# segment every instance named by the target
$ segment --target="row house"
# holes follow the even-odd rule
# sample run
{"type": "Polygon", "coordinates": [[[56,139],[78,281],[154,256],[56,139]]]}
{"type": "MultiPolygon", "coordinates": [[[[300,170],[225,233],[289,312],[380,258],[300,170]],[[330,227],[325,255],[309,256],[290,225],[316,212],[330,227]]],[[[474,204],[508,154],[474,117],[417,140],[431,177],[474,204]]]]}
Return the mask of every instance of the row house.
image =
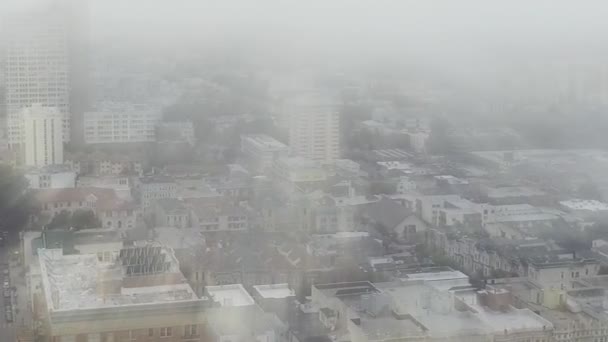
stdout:
{"type": "Polygon", "coordinates": [[[138,207],[132,202],[123,200],[118,197],[113,189],[109,189],[92,187],[82,187],[80,188],[50,189],[42,189],[34,191],[34,196],[40,208],[41,214],[47,215],[51,219],[56,215],[63,211],[71,213],[77,210],[92,210],[101,221],[104,228],[131,228],[135,227],[138,214],[138,207]]]}
{"type": "Polygon", "coordinates": [[[156,226],[163,227],[188,228],[199,228],[203,231],[213,232],[218,231],[243,231],[249,229],[249,214],[245,208],[239,206],[227,205],[216,200],[216,198],[206,198],[184,200],[171,198],[166,198],[155,201],[154,208],[154,217],[156,226]]]}

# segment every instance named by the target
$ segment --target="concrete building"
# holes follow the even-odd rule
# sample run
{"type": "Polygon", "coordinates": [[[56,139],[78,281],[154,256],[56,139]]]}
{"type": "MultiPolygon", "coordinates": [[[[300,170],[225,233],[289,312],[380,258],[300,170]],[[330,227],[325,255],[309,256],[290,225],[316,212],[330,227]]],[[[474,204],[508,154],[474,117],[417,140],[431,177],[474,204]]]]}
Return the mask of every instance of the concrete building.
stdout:
{"type": "Polygon", "coordinates": [[[111,153],[95,152],[87,154],[84,153],[72,154],[65,156],[65,164],[70,165],[75,172],[80,175],[93,175],[97,176],[104,175],[112,175],[116,176],[121,175],[142,175],[145,163],[145,157],[139,154],[125,152],[119,153],[111,153]]]}
{"type": "Polygon", "coordinates": [[[299,188],[322,183],[326,181],[328,177],[327,171],[323,169],[319,163],[309,159],[298,157],[291,157],[287,158],[281,158],[276,160],[273,166],[273,171],[275,176],[286,185],[286,191],[289,192],[299,188]]]}
{"type": "Polygon", "coordinates": [[[436,227],[442,227],[458,225],[462,224],[467,225],[473,225],[481,227],[483,221],[479,205],[463,198],[457,195],[430,195],[426,196],[420,196],[416,198],[416,211],[424,221],[436,227]]]}
{"type": "Polygon", "coordinates": [[[139,189],[140,193],[140,203],[142,206],[144,213],[150,209],[156,200],[167,198],[175,198],[177,191],[177,183],[172,178],[168,177],[156,176],[158,177],[148,177],[140,179],[141,184],[139,189]]]}
{"type": "Polygon", "coordinates": [[[23,109],[39,104],[43,107],[50,107],[55,108],[59,114],[59,141],[69,141],[70,123],[70,93],[67,32],[66,23],[60,11],[56,10],[41,11],[35,14],[19,15],[4,18],[4,32],[8,33],[5,52],[3,69],[5,75],[6,93],[7,133],[10,147],[18,148],[26,139],[22,119],[23,109]]]}
{"type": "Polygon", "coordinates": [[[608,317],[606,313],[606,293],[607,285],[606,276],[595,276],[593,277],[573,279],[574,286],[572,290],[548,289],[544,288],[531,279],[525,278],[516,278],[496,279],[492,280],[493,285],[487,285],[488,289],[507,289],[513,293],[516,306],[523,308],[528,308],[537,312],[554,325],[553,336],[553,341],[564,342],[596,342],[608,340],[608,317]]]}
{"type": "Polygon", "coordinates": [[[570,213],[584,220],[592,221],[597,220],[604,220],[608,218],[608,203],[601,202],[596,200],[592,200],[570,199],[571,200],[561,201],[560,204],[561,208],[570,213]]]}
{"type": "Polygon", "coordinates": [[[326,101],[315,99],[310,100],[308,99],[296,102],[288,113],[288,130],[290,151],[293,155],[306,158],[323,163],[331,163],[340,156],[340,143],[339,139],[340,135],[339,129],[340,125],[340,120],[337,108],[332,104],[326,101]]]}
{"type": "Polygon", "coordinates": [[[156,128],[162,117],[162,112],[158,109],[142,105],[119,103],[103,103],[97,110],[84,113],[84,136],[86,144],[123,143],[133,143],[152,142],[156,141],[156,128]]]}
{"type": "Polygon", "coordinates": [[[589,258],[576,258],[571,254],[567,254],[555,259],[539,258],[530,260],[528,267],[528,278],[539,284],[544,288],[551,289],[567,290],[572,289],[575,280],[582,278],[588,278],[597,275],[601,266],[597,260],[589,258]]]}
{"type": "Polygon", "coordinates": [[[269,171],[272,167],[275,160],[282,158],[287,157],[289,150],[288,146],[277,140],[269,136],[261,134],[256,134],[254,135],[245,135],[241,136],[241,151],[248,159],[254,170],[261,172],[269,171]]]}
{"type": "Polygon", "coordinates": [[[103,228],[108,228],[129,229],[135,227],[139,213],[139,209],[133,202],[121,200],[112,189],[81,187],[83,188],[49,189],[39,189],[34,192],[34,196],[41,210],[41,214],[46,215],[51,218],[63,211],[72,213],[78,210],[91,210],[101,222],[103,228]]]}
{"type": "Polygon", "coordinates": [[[51,341],[123,341],[127,340],[166,341],[200,340],[208,328],[206,311],[213,307],[213,302],[206,298],[199,298],[188,284],[179,269],[179,264],[171,249],[155,245],[145,245],[122,249],[118,256],[119,263],[100,261],[96,254],[64,255],[61,250],[39,249],[39,260],[42,278],[43,295],[35,301],[40,303],[37,310],[43,322],[39,332],[51,341]]]}
{"type": "Polygon", "coordinates": [[[207,286],[205,289],[207,295],[214,301],[218,303],[223,307],[230,307],[251,306],[255,305],[255,301],[245,289],[242,284],[229,284],[227,285],[207,286]]]}
{"type": "Polygon", "coordinates": [[[60,112],[55,108],[46,107],[36,104],[22,110],[20,117],[22,124],[21,128],[23,133],[24,162],[25,166],[40,167],[51,165],[63,164],[63,123],[65,115],[60,112]]]}
{"type": "Polygon", "coordinates": [[[199,228],[204,231],[244,231],[249,229],[248,216],[249,216],[246,209],[238,206],[223,205],[218,207],[214,207],[207,205],[198,205],[194,204],[190,212],[190,221],[193,227],[199,228]]]}
{"type": "Polygon", "coordinates": [[[28,180],[30,189],[49,189],[70,188],[74,188],[76,185],[76,173],[68,167],[64,165],[54,165],[41,168],[28,169],[23,176],[28,180]]]}
{"type": "Polygon", "coordinates": [[[468,279],[464,279],[465,283],[460,283],[461,279],[457,279],[459,285],[455,286],[451,276],[441,280],[434,274],[421,274],[417,278],[384,283],[361,282],[312,285],[312,303],[320,307],[319,319],[331,328],[336,335],[347,334],[351,341],[361,342],[374,341],[517,341],[527,341],[551,342],[553,327],[550,322],[528,309],[518,309],[512,306],[512,298],[508,291],[490,293],[485,291],[478,292],[468,284],[468,279]]]}
{"type": "Polygon", "coordinates": [[[127,175],[102,175],[98,176],[78,176],[77,187],[91,187],[112,189],[121,200],[129,201],[133,200],[132,195],[132,186],[133,180],[127,175]]]}
{"type": "Polygon", "coordinates": [[[419,153],[426,153],[427,147],[427,143],[429,139],[430,135],[430,131],[414,129],[415,130],[407,130],[405,133],[409,140],[410,146],[414,152],[419,153]]]}

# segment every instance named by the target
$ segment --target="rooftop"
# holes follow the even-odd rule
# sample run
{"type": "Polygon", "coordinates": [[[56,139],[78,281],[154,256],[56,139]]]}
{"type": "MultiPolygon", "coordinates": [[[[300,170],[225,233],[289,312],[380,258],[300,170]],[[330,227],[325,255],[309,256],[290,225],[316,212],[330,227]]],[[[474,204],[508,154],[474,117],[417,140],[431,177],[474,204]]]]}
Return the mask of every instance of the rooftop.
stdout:
{"type": "Polygon", "coordinates": [[[543,191],[527,187],[518,187],[512,186],[514,187],[506,187],[490,188],[487,192],[487,196],[493,198],[516,197],[542,196],[546,194],[543,191]]]}
{"type": "Polygon", "coordinates": [[[401,160],[406,159],[411,157],[412,155],[406,151],[401,149],[381,149],[379,150],[374,150],[372,151],[374,155],[382,160],[401,160]]]}
{"type": "Polygon", "coordinates": [[[26,170],[26,174],[45,174],[64,173],[68,172],[72,173],[74,172],[71,166],[62,164],[60,165],[49,165],[42,167],[38,168],[34,167],[29,168],[26,170]]]}
{"type": "Polygon", "coordinates": [[[282,298],[295,297],[295,291],[288,286],[287,282],[282,284],[258,285],[253,286],[253,287],[261,297],[266,299],[269,298],[273,298],[278,299],[282,298]]]}
{"type": "Polygon", "coordinates": [[[561,201],[560,204],[564,207],[571,210],[584,210],[597,212],[598,211],[608,211],[608,204],[606,203],[594,200],[570,199],[572,200],[561,201]]]}
{"type": "Polygon", "coordinates": [[[154,227],[155,239],[163,245],[174,249],[197,248],[203,248],[205,245],[205,239],[199,229],[195,228],[186,228],[164,227],[154,227]]]}
{"type": "MultiPolygon", "coordinates": [[[[142,264],[134,266],[149,267],[145,274],[141,272],[141,267],[136,274],[129,262],[141,262],[134,259],[120,258],[115,262],[100,262],[96,254],[68,255],[63,255],[61,249],[38,249],[43,286],[49,311],[64,311],[113,307],[132,305],[188,301],[195,301],[199,300],[180,272],[179,267],[172,250],[163,247],[155,246],[154,255],[147,258],[150,264],[142,264]]],[[[121,250],[133,251],[138,248],[129,248],[121,250]]]]}
{"type": "Polygon", "coordinates": [[[229,285],[208,286],[204,288],[208,294],[214,301],[219,303],[223,307],[230,307],[243,306],[254,305],[255,303],[253,299],[241,284],[231,284],[229,285]]]}
{"type": "Polygon", "coordinates": [[[451,175],[439,175],[433,177],[437,180],[444,181],[451,185],[465,185],[470,183],[467,180],[455,177],[451,175]]]}
{"type": "Polygon", "coordinates": [[[269,151],[286,150],[288,149],[287,145],[267,135],[261,134],[252,134],[250,135],[244,135],[240,138],[244,141],[247,141],[252,144],[256,145],[257,148],[267,150],[269,151]]]}

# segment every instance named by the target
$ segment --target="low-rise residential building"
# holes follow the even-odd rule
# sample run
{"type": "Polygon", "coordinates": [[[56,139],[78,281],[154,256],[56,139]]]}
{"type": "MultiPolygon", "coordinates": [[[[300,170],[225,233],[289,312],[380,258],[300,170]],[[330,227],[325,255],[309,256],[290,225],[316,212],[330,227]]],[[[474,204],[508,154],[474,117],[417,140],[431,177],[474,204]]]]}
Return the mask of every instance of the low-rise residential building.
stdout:
{"type": "Polygon", "coordinates": [[[515,275],[528,277],[548,287],[561,288],[567,289],[569,280],[587,276],[596,275],[599,270],[599,262],[591,255],[583,255],[570,252],[558,246],[552,241],[528,238],[519,240],[515,240],[507,238],[478,238],[455,231],[451,232],[435,228],[427,230],[426,244],[431,250],[445,256],[455,263],[461,269],[470,274],[476,273],[485,277],[493,277],[509,275],[515,275]]]}
{"type": "Polygon", "coordinates": [[[192,227],[190,219],[191,216],[190,211],[190,207],[182,200],[171,198],[164,198],[156,201],[155,204],[154,216],[156,227],[170,227],[181,228],[192,227]]]}
{"type": "Polygon", "coordinates": [[[223,205],[219,207],[196,204],[192,206],[190,219],[193,227],[196,227],[208,232],[227,231],[244,231],[249,228],[248,219],[249,214],[245,208],[237,206],[223,205]]]}
{"type": "Polygon", "coordinates": [[[422,241],[424,237],[425,232],[428,228],[428,224],[415,215],[412,210],[400,204],[399,202],[389,198],[384,197],[378,201],[370,204],[365,207],[363,211],[364,216],[374,228],[383,231],[393,236],[400,241],[409,242],[422,241]]]}
{"type": "Polygon", "coordinates": [[[145,177],[140,179],[140,185],[139,189],[140,195],[140,203],[144,212],[144,213],[148,212],[153,205],[155,201],[160,199],[175,198],[177,191],[177,183],[172,178],[164,176],[155,176],[151,177],[145,177]]]}
{"type": "Polygon", "coordinates": [[[416,211],[423,220],[435,227],[444,227],[458,225],[482,227],[482,215],[479,205],[463,198],[457,195],[429,195],[427,196],[420,196],[416,198],[416,211]]]}
{"type": "Polygon", "coordinates": [[[34,197],[41,209],[41,213],[46,215],[51,218],[63,211],[70,213],[80,210],[91,210],[101,222],[102,226],[106,228],[119,228],[123,229],[134,228],[136,224],[139,211],[137,207],[133,202],[121,200],[112,189],[81,187],[83,188],[49,189],[42,189],[34,191],[34,197]]]}
{"type": "Polygon", "coordinates": [[[78,177],[77,184],[78,187],[92,187],[112,189],[121,200],[132,200],[132,192],[133,178],[127,175],[101,175],[99,176],[82,176],[78,177]]]}
{"type": "Polygon", "coordinates": [[[139,175],[143,174],[144,163],[144,159],[141,155],[124,152],[125,153],[112,153],[95,152],[91,153],[68,154],[65,159],[65,164],[69,165],[78,175],[117,175],[132,174],[139,175]]]}

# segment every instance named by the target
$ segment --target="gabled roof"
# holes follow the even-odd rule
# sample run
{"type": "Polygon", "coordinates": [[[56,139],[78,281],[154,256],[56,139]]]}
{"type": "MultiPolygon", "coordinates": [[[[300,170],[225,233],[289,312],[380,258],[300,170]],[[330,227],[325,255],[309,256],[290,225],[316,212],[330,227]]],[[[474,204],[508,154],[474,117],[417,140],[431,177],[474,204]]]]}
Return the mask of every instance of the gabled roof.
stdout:
{"type": "Polygon", "coordinates": [[[407,218],[413,214],[410,210],[392,199],[383,196],[380,201],[372,203],[367,206],[366,213],[370,219],[382,225],[388,229],[393,229],[407,218]]]}

